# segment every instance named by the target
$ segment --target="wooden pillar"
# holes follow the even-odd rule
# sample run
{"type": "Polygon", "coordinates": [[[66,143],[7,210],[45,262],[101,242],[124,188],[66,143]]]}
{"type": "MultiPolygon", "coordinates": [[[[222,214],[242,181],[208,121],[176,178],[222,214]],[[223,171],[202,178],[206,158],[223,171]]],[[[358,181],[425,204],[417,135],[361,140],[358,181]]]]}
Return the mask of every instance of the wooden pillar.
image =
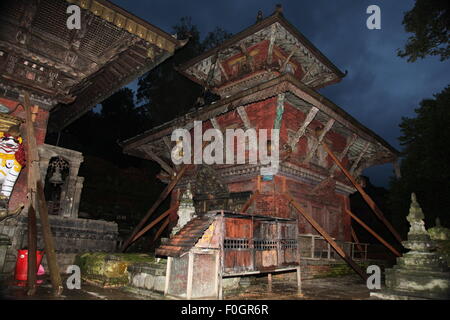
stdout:
{"type": "Polygon", "coordinates": [[[193,278],[194,262],[194,255],[192,251],[189,251],[188,256],[188,265],[187,284],[187,292],[186,296],[189,301],[192,297],[193,278]]]}
{"type": "Polygon", "coordinates": [[[53,289],[53,293],[57,296],[61,295],[63,289],[61,277],[59,271],[53,238],[48,217],[48,210],[45,198],[43,187],[41,180],[39,166],[39,158],[36,141],[33,120],[32,109],[28,92],[23,92],[24,100],[24,107],[26,114],[26,125],[28,160],[29,170],[31,171],[29,177],[31,177],[32,181],[28,181],[29,185],[29,190],[35,191],[35,195],[30,194],[31,199],[35,199],[34,207],[37,203],[38,214],[39,213],[47,260],[49,269],[50,277],[53,289]]]}
{"type": "Polygon", "coordinates": [[[327,243],[327,259],[330,260],[331,258],[331,248],[330,243],[327,243]]]}
{"type": "Polygon", "coordinates": [[[297,283],[298,290],[298,294],[302,294],[302,288],[301,273],[301,269],[299,265],[296,269],[297,283]]]}
{"type": "Polygon", "coordinates": [[[32,296],[35,294],[36,290],[37,259],[36,257],[37,243],[37,234],[36,217],[35,208],[31,205],[28,210],[28,271],[27,275],[28,285],[28,290],[27,295],[32,296]]]}
{"type": "Polygon", "coordinates": [[[272,273],[268,273],[268,292],[272,292],[272,273]]]}

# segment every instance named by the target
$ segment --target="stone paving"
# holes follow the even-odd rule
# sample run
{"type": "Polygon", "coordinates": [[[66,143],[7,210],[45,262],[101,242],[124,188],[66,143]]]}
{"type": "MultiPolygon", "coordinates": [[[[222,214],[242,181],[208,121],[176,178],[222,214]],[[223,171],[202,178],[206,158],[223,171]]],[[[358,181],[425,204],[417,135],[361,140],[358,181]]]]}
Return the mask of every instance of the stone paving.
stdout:
{"type": "MultiPolygon", "coordinates": [[[[223,297],[227,300],[254,300],[264,299],[277,300],[363,300],[370,299],[369,291],[361,280],[355,275],[348,275],[332,278],[325,278],[304,280],[302,288],[303,292],[302,296],[298,295],[296,285],[291,281],[279,279],[273,281],[272,292],[268,292],[266,277],[258,278],[255,283],[245,288],[233,293],[226,293],[223,297]]],[[[49,283],[45,283],[38,288],[37,294],[33,297],[26,296],[24,288],[18,287],[11,287],[7,290],[3,290],[3,299],[39,299],[46,300],[50,299],[61,300],[65,299],[70,300],[156,300],[166,299],[165,297],[156,293],[150,296],[142,296],[128,292],[122,289],[108,289],[102,288],[83,282],[80,290],[71,290],[65,289],[61,297],[54,297],[51,293],[51,287],[49,283]]]]}

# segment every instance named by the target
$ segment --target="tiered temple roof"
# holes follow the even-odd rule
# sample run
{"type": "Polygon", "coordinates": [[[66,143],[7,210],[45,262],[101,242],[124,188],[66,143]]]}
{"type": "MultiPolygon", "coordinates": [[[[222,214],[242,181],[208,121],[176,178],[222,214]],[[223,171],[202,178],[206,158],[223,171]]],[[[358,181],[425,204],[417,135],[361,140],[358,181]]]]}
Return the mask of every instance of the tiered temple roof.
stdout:
{"type": "MultiPolygon", "coordinates": [[[[274,14],[258,22],[227,40],[219,46],[197,57],[181,66],[179,70],[189,78],[221,96],[220,100],[191,112],[125,141],[122,144],[125,153],[136,156],[153,160],[157,157],[170,163],[170,135],[175,128],[192,128],[194,120],[206,121],[210,119],[215,119],[242,106],[246,106],[282,94],[285,101],[306,115],[312,113],[314,119],[321,123],[324,128],[332,119],[332,130],[346,137],[349,144],[346,157],[361,171],[365,168],[375,165],[395,161],[399,153],[383,139],[358,121],[340,107],[317,92],[317,89],[340,81],[345,75],[335,66],[279,13],[274,14]]],[[[288,147],[295,148],[295,132],[289,132],[289,141],[285,141],[288,147]]],[[[305,127],[306,132],[313,130],[305,127]]],[[[300,128],[289,128],[294,131],[300,128]]]]}

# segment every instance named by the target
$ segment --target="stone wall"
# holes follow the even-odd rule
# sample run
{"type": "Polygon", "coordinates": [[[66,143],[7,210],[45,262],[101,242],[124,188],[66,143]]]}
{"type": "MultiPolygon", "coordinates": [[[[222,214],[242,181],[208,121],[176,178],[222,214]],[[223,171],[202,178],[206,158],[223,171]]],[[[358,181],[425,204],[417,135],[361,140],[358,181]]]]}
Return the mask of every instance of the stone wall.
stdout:
{"type": "MultiPolygon", "coordinates": [[[[64,217],[60,216],[49,216],[49,219],[61,270],[63,273],[67,265],[72,264],[77,253],[88,252],[114,252],[116,248],[118,233],[118,228],[116,222],[109,222],[101,220],[94,220],[64,217]]],[[[12,273],[14,270],[16,259],[18,249],[26,248],[27,244],[27,218],[25,214],[21,214],[18,218],[14,218],[4,221],[0,225],[0,234],[6,234],[11,240],[12,244],[8,249],[4,267],[2,271],[5,273],[12,273]]],[[[40,232],[41,228],[38,218],[37,222],[38,238],[38,249],[44,248],[43,240],[40,232]]],[[[46,261],[44,257],[43,263],[44,269],[46,266],[46,261]]]]}

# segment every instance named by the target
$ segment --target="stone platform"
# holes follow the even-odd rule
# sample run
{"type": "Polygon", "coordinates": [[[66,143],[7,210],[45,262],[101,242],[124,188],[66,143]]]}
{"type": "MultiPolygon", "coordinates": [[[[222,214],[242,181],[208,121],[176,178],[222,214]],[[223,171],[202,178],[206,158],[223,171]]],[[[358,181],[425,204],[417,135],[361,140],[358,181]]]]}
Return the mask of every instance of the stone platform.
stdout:
{"type": "MultiPolygon", "coordinates": [[[[67,266],[74,263],[75,255],[81,252],[115,252],[118,234],[118,228],[116,223],[99,220],[82,219],[76,218],[50,215],[49,220],[55,244],[58,260],[60,266],[61,272],[64,272],[67,266]]],[[[3,266],[0,264],[0,273],[12,274],[14,271],[18,249],[22,249],[27,247],[27,219],[26,215],[20,215],[19,217],[5,221],[0,224],[0,233],[8,237],[11,243],[7,248],[3,266]]],[[[45,248],[41,234],[41,227],[38,218],[37,222],[38,238],[38,249],[45,248]]],[[[43,263],[44,269],[46,266],[46,260],[44,255],[43,263]]]]}

